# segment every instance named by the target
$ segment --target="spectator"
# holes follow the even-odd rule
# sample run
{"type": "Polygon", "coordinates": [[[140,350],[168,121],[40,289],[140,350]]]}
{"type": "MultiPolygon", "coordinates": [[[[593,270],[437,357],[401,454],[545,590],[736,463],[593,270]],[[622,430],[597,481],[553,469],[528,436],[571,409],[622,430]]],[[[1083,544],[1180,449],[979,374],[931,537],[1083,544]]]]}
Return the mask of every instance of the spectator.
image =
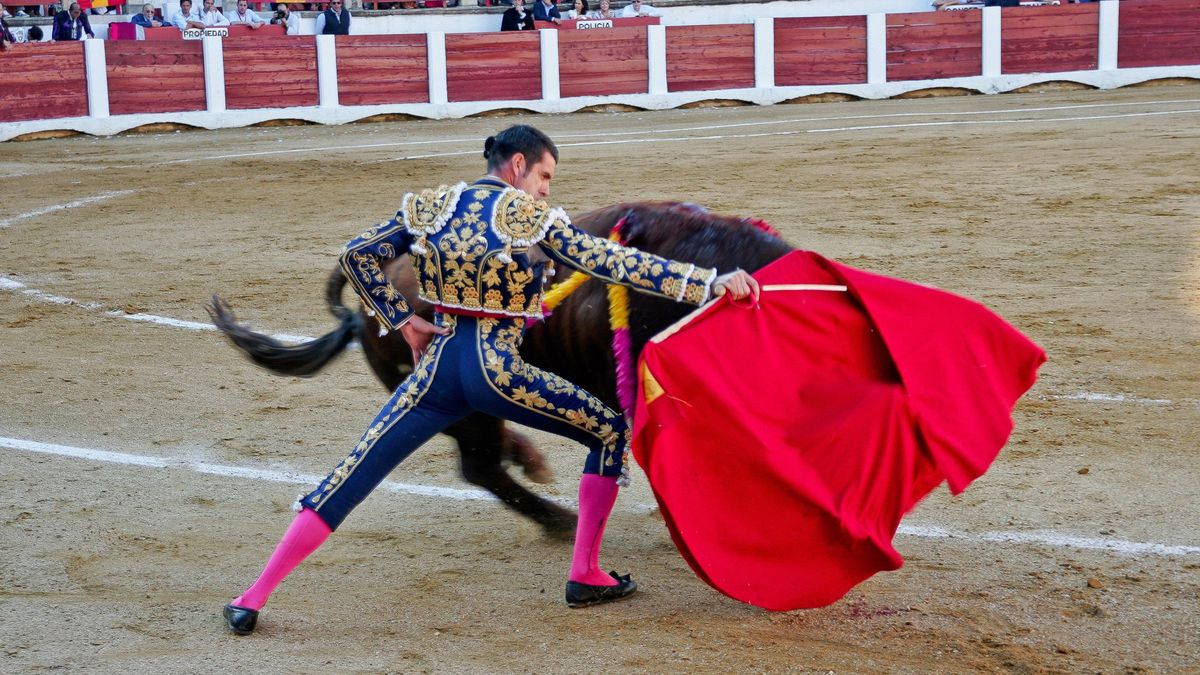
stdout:
{"type": "Polygon", "coordinates": [[[14,37],[9,28],[7,23],[4,18],[6,12],[3,3],[0,3],[0,51],[6,51],[9,47],[9,45],[16,42],[14,37]]]}
{"type": "Polygon", "coordinates": [[[533,14],[525,10],[524,4],[524,0],[513,0],[513,6],[508,9],[504,12],[502,20],[501,31],[509,31],[530,30],[534,30],[533,14]]]}
{"type": "Polygon", "coordinates": [[[71,3],[67,10],[62,11],[55,15],[52,33],[52,40],[59,41],[67,41],[84,39],[84,35],[91,38],[95,36],[86,15],[82,13],[78,3],[71,3]]]}
{"type": "Polygon", "coordinates": [[[631,4],[625,6],[621,13],[621,17],[625,18],[640,17],[658,17],[662,14],[655,8],[642,2],[642,0],[632,0],[631,4]]]}
{"type": "Polygon", "coordinates": [[[351,16],[349,11],[343,8],[343,0],[331,0],[328,8],[316,18],[315,34],[349,35],[351,16]]]}
{"type": "Polygon", "coordinates": [[[248,0],[237,0],[236,8],[228,18],[230,25],[246,25],[255,30],[260,28],[267,23],[255,12],[248,8],[248,0]]]}
{"type": "Polygon", "coordinates": [[[143,5],[141,13],[133,16],[131,23],[147,28],[157,28],[163,26],[163,22],[155,18],[154,11],[154,6],[148,3],[143,5]]]}
{"type": "Polygon", "coordinates": [[[198,13],[197,21],[189,20],[189,27],[198,28],[202,28],[216,26],[226,26],[231,25],[229,21],[215,5],[215,0],[203,0],[203,9],[198,13]],[[198,22],[201,25],[191,25],[198,22]]]}
{"type": "Polygon", "coordinates": [[[285,26],[287,35],[299,35],[299,15],[291,13],[289,6],[285,3],[277,3],[275,15],[272,19],[271,23],[285,26]]]}
{"type": "Polygon", "coordinates": [[[565,18],[571,20],[581,20],[587,18],[589,14],[589,8],[587,0],[574,0],[572,9],[567,11],[565,18]]]}
{"type": "Polygon", "coordinates": [[[202,28],[203,24],[199,20],[198,16],[193,9],[192,0],[180,0],[179,7],[179,11],[172,17],[171,22],[173,25],[181,30],[191,27],[198,27],[202,28]],[[199,26],[192,26],[193,22],[199,26]]]}
{"type": "Polygon", "coordinates": [[[618,14],[610,9],[610,0],[600,0],[599,5],[599,9],[593,11],[588,14],[587,18],[595,20],[606,19],[613,19],[618,18],[618,14]]]}
{"type": "Polygon", "coordinates": [[[550,21],[561,26],[562,20],[561,15],[553,0],[533,0],[534,4],[533,9],[533,17],[535,21],[550,21]]]}
{"type": "Polygon", "coordinates": [[[27,42],[33,43],[43,41],[44,35],[42,28],[36,25],[30,27],[27,32],[27,42]]]}

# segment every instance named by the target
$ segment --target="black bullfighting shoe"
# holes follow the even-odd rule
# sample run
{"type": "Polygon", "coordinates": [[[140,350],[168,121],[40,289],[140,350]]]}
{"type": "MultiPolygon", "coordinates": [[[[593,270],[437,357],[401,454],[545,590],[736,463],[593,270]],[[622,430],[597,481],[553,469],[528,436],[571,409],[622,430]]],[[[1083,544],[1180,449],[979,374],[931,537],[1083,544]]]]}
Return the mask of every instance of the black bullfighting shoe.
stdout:
{"type": "Polygon", "coordinates": [[[567,605],[571,608],[580,608],[610,602],[626,597],[636,591],[637,583],[631,579],[630,575],[619,575],[615,572],[608,573],[617,581],[616,585],[609,586],[601,585],[592,585],[571,581],[567,582],[565,595],[567,605]]]}
{"type": "Polygon", "coordinates": [[[259,611],[235,606],[236,605],[228,604],[224,608],[224,616],[226,620],[228,628],[233,632],[239,635],[248,635],[255,629],[259,611]]]}

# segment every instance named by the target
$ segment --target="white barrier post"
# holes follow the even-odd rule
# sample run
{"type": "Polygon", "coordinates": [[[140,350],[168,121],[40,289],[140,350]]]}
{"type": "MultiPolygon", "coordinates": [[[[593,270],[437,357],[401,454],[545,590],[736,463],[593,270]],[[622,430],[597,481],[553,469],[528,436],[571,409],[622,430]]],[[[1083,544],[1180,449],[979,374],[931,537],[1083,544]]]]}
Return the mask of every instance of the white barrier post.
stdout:
{"type": "Polygon", "coordinates": [[[868,14],[867,19],[867,84],[882,84],[886,82],[886,67],[887,55],[886,32],[886,14],[868,14]]]}
{"type": "Polygon", "coordinates": [[[316,48],[319,100],[319,107],[335,107],[339,105],[339,93],[338,88],[335,35],[316,35],[316,48]]]}
{"type": "Polygon", "coordinates": [[[221,37],[213,36],[204,36],[202,40],[202,44],[207,111],[211,113],[217,113],[226,111],[226,101],[225,82],[223,62],[223,43],[221,37]]]}
{"type": "Polygon", "coordinates": [[[1115,70],[1118,66],[1119,18],[1119,4],[1117,0],[1101,0],[1099,10],[1098,70],[1115,70]]]}
{"type": "Polygon", "coordinates": [[[88,109],[89,116],[94,118],[108,117],[110,113],[106,66],[106,56],[104,48],[104,41],[97,39],[85,39],[83,43],[88,109]]]}
{"type": "Polygon", "coordinates": [[[560,98],[560,78],[558,29],[553,29],[539,29],[540,39],[542,100],[556,100],[560,98]]]}
{"type": "Polygon", "coordinates": [[[664,94],[668,93],[666,63],[666,35],[665,26],[659,25],[648,25],[647,30],[648,82],[648,94],[664,94]]]}
{"type": "Polygon", "coordinates": [[[1000,6],[990,6],[982,9],[983,14],[982,21],[982,75],[988,77],[998,77],[1001,73],[1001,24],[1002,18],[1000,6]]]}
{"type": "Polygon", "coordinates": [[[775,87],[774,34],[774,19],[769,17],[755,19],[754,28],[754,45],[755,87],[761,89],[767,89],[775,87]]]}
{"type": "Polygon", "coordinates": [[[427,33],[427,55],[429,98],[430,104],[444,104],[448,102],[446,51],[445,33],[441,32],[427,33]]]}

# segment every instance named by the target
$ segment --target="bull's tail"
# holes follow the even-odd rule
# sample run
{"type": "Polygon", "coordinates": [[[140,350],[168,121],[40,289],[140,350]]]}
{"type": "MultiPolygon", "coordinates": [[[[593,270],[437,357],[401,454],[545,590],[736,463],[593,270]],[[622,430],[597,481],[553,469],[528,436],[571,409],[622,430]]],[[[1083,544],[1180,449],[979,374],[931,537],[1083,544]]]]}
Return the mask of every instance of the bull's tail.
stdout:
{"type": "MultiPolygon", "coordinates": [[[[331,304],[331,309],[340,319],[339,326],[332,331],[313,340],[295,345],[286,345],[271,337],[251,330],[247,327],[238,323],[229,305],[214,294],[211,305],[207,309],[215,325],[242,351],[254,362],[276,374],[305,377],[314,375],[344,351],[347,346],[362,330],[361,321],[357,315],[343,306],[341,315],[331,304]]],[[[327,291],[327,299],[333,284],[332,278],[327,291]]]]}
{"type": "Polygon", "coordinates": [[[328,308],[333,315],[340,321],[345,321],[347,317],[356,315],[355,311],[343,304],[342,299],[343,290],[348,281],[339,267],[335,265],[327,281],[325,295],[328,308]]]}

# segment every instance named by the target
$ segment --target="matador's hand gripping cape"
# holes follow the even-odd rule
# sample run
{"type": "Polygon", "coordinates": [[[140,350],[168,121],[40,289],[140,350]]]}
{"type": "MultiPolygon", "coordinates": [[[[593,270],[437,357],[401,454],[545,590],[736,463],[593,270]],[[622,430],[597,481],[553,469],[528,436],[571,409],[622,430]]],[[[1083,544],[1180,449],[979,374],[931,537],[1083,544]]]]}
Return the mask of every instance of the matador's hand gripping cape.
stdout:
{"type": "Polygon", "coordinates": [[[1012,431],[1011,411],[1018,398],[1031,387],[1045,355],[1038,346],[980,304],[943,291],[851,268],[801,250],[778,260],[755,275],[764,288],[758,309],[722,300],[699,311],[657,337],[642,351],[633,453],[645,471],[677,547],[701,579],[731,597],[775,611],[828,605],[877,571],[898,569],[903,561],[891,543],[902,516],[943,480],[955,494],[987,470],[1012,431]],[[796,285],[820,285],[834,288],[801,290],[796,285]]]}

